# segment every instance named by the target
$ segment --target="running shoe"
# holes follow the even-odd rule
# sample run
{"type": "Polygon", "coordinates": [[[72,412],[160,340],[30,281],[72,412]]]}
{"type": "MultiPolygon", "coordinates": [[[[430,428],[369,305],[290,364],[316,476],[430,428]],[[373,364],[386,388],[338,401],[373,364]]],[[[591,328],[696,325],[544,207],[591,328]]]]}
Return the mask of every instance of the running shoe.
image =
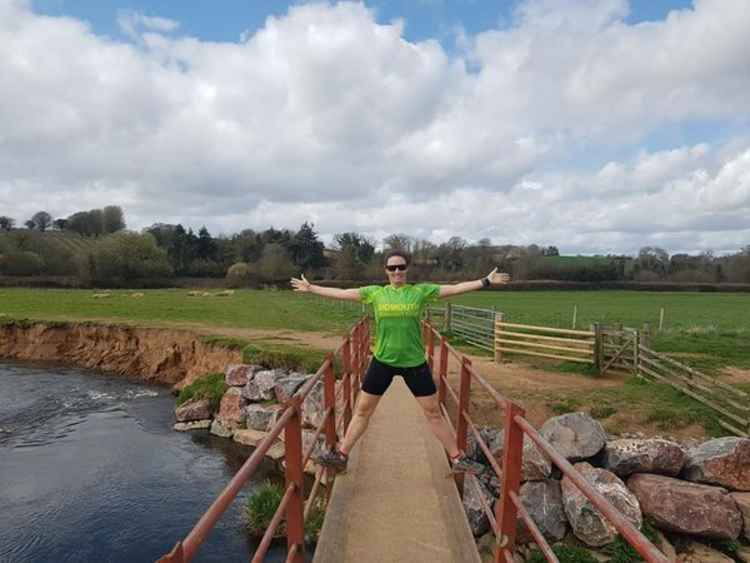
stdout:
{"type": "Polygon", "coordinates": [[[344,471],[347,467],[348,457],[339,451],[337,450],[327,450],[316,458],[316,461],[322,466],[334,469],[338,472],[344,471]]]}

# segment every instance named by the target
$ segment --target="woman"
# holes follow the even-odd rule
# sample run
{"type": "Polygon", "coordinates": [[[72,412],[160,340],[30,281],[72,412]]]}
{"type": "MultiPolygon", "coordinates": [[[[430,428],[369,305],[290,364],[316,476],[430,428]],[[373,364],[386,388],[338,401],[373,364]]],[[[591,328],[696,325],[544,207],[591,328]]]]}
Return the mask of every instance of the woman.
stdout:
{"type": "Polygon", "coordinates": [[[510,278],[506,273],[498,273],[496,268],[484,279],[449,285],[423,283],[412,285],[406,283],[409,257],[404,251],[394,250],[386,255],[385,272],[390,283],[385,286],[368,286],[351,289],[341,289],[318,286],[309,283],[303,275],[300,279],[292,278],[291,282],[295,291],[311,293],[330,298],[364,302],[373,306],[376,324],[376,342],[372,360],[365,376],[352,420],[338,448],[320,455],[317,462],[340,471],[346,468],[349,453],[364,432],[380,400],[395,375],[401,375],[424,412],[431,430],[443,445],[450,456],[453,472],[473,471],[475,465],[459,449],[448,425],[442,416],[431,371],[426,361],[420,326],[423,311],[427,304],[441,298],[454,296],[493,285],[506,284],[510,278]]]}

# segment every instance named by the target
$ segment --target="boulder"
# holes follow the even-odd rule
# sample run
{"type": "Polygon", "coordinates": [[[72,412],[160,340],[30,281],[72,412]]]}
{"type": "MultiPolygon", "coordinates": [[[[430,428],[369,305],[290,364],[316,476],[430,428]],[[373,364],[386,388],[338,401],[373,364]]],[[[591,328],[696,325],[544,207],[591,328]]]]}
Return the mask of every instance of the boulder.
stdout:
{"type": "MultiPolygon", "coordinates": [[[[495,458],[502,458],[502,446],[504,438],[504,434],[502,430],[497,429],[490,427],[482,427],[478,429],[480,434],[495,458]]],[[[466,455],[472,460],[489,466],[489,462],[485,454],[479,445],[475,437],[473,432],[469,432],[467,440],[466,455]]]]}
{"type": "Polygon", "coordinates": [[[480,491],[489,507],[493,507],[495,499],[483,484],[478,479],[468,478],[464,482],[463,506],[472,532],[475,537],[483,536],[490,528],[490,524],[480,499],[480,491]]]}
{"type": "Polygon", "coordinates": [[[262,369],[260,366],[248,364],[235,364],[227,367],[225,374],[225,381],[227,385],[234,386],[243,387],[252,380],[254,374],[262,369]]]}
{"type": "Polygon", "coordinates": [[[692,483],[665,476],[646,474],[635,474],[628,479],[627,483],[629,488],[639,500],[643,513],[651,519],[658,528],[668,531],[689,534],[707,538],[724,539],[737,539],[742,528],[742,516],[734,499],[723,488],[692,483]]]}
{"type": "Polygon", "coordinates": [[[606,443],[607,435],[600,423],[586,413],[577,412],[562,415],[548,419],[540,430],[541,435],[563,456],[572,462],[584,460],[593,456],[600,452],[606,443]]]}
{"type": "Polygon", "coordinates": [[[242,395],[247,399],[254,402],[270,400],[275,398],[274,387],[279,379],[286,375],[283,370],[262,370],[255,373],[251,381],[246,384],[242,391],[242,395]]]}
{"type": "Polygon", "coordinates": [[[246,419],[246,424],[247,428],[262,431],[266,431],[274,423],[276,414],[280,411],[282,407],[278,405],[270,405],[266,406],[258,404],[250,404],[243,408],[246,419]]]}
{"type": "Polygon", "coordinates": [[[677,555],[677,563],[734,563],[733,559],[716,550],[697,542],[690,542],[684,551],[677,555]]]}
{"type": "Polygon", "coordinates": [[[246,446],[257,447],[269,434],[268,432],[252,429],[242,429],[234,431],[233,440],[246,446]]]}
{"type": "Polygon", "coordinates": [[[209,419],[212,417],[210,403],[208,399],[200,399],[196,400],[190,401],[180,406],[175,409],[175,415],[178,422],[188,422],[209,419]]]}
{"type": "MultiPolygon", "coordinates": [[[[522,470],[521,481],[534,481],[547,479],[552,474],[552,464],[548,457],[544,454],[528,436],[524,434],[522,454],[522,470]]],[[[493,452],[498,463],[502,469],[504,446],[504,435],[501,434],[498,447],[493,452]]]]}
{"type": "Polygon", "coordinates": [[[236,387],[230,387],[222,397],[219,409],[216,419],[226,428],[236,429],[240,428],[245,419],[245,415],[242,409],[247,404],[247,400],[242,396],[240,388],[236,387]]]}
{"type": "Polygon", "coordinates": [[[309,376],[303,375],[292,375],[287,377],[283,377],[277,380],[276,384],[273,388],[276,400],[283,404],[290,399],[302,385],[309,380],[309,376]]]}
{"type": "Polygon", "coordinates": [[[750,541],[750,493],[743,493],[735,492],[730,494],[730,495],[736,503],[743,517],[743,534],[746,540],[750,541]]]}
{"type": "Polygon", "coordinates": [[[498,477],[493,468],[488,466],[484,468],[484,470],[476,476],[494,497],[499,497],[501,492],[501,479],[498,477]]]}
{"type": "Polygon", "coordinates": [[[210,433],[223,438],[231,438],[234,432],[234,430],[225,426],[220,422],[218,420],[214,420],[210,427],[210,433]]]}
{"type": "Polygon", "coordinates": [[[602,455],[601,462],[602,467],[614,473],[620,477],[626,477],[634,473],[651,473],[677,476],[683,468],[686,458],[686,451],[677,443],[662,439],[619,439],[607,443],[602,455]]]}
{"type": "Polygon", "coordinates": [[[174,424],[173,429],[177,431],[185,431],[198,430],[209,429],[211,425],[212,421],[211,419],[202,420],[187,422],[181,422],[174,424]]]}
{"type": "Polygon", "coordinates": [[[302,407],[302,422],[304,426],[311,428],[316,428],[322,423],[324,412],[324,386],[322,381],[317,381],[303,402],[302,407]]]}
{"type": "MultiPolygon", "coordinates": [[[[570,479],[566,475],[561,482],[562,493],[565,512],[575,535],[583,542],[590,546],[598,547],[613,542],[618,533],[616,529],[595,507],[570,479]]],[[[593,486],[600,493],[611,503],[636,527],[640,529],[642,522],[642,515],[638,500],[634,494],[630,492],[622,481],[613,473],[604,469],[596,468],[585,462],[581,462],[573,465],[593,486]]]]}
{"type": "Polygon", "coordinates": [[[690,449],[684,470],[684,478],[691,481],[722,486],[733,490],[744,491],[750,491],[750,438],[726,437],[708,441],[695,448],[690,449]]]}
{"type": "MultiPolygon", "coordinates": [[[[568,527],[563,502],[560,481],[548,479],[543,481],[532,481],[524,483],[520,489],[520,498],[524,507],[546,539],[552,543],[560,540],[565,536],[568,527]]],[[[518,541],[522,543],[528,543],[533,541],[531,533],[519,517],[518,532],[518,541]]]]}

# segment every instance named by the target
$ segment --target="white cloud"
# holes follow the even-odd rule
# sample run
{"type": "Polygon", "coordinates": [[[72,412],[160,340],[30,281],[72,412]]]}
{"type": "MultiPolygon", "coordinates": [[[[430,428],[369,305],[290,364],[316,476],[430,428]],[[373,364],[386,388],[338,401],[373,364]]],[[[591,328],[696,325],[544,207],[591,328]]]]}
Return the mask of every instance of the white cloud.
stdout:
{"type": "Polygon", "coordinates": [[[42,207],[60,217],[73,211],[111,203],[123,205],[131,227],[141,227],[156,221],[182,221],[223,233],[246,227],[295,226],[311,218],[325,234],[355,229],[379,237],[393,230],[436,239],[448,233],[507,242],[556,244],[564,251],[633,250],[646,240],[666,236],[682,248],[746,244],[748,229],[737,214],[748,207],[748,140],[741,135],[727,141],[707,138],[694,146],[647,152],[642,139],[667,127],[707,118],[746,132],[750,113],[750,56],[745,39],[750,20],[746,0],[698,0],[693,9],[673,12],[663,21],[628,26],[626,0],[527,0],[518,7],[512,27],[463,37],[466,53],[449,55],[437,41],[408,42],[403,35],[404,21],[378,25],[372,12],[359,3],[297,5],[236,43],[214,43],[175,34],[180,22],[123,11],[117,21],[133,42],[120,42],[97,35],[79,20],[38,16],[21,0],[0,3],[0,213],[22,221],[42,207]],[[580,159],[594,148],[601,163],[592,171],[580,159]]]}

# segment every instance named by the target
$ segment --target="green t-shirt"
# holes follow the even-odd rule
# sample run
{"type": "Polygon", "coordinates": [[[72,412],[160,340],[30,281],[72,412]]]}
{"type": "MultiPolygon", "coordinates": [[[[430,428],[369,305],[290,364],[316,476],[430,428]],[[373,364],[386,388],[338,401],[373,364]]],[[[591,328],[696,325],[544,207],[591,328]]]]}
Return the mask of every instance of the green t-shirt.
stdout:
{"type": "Polygon", "coordinates": [[[429,303],[439,299],[440,285],[424,283],[414,285],[407,284],[398,288],[389,285],[383,286],[366,286],[359,289],[362,302],[373,306],[376,324],[376,341],[374,355],[380,362],[397,367],[414,367],[426,362],[420,324],[424,307],[429,303]]]}

